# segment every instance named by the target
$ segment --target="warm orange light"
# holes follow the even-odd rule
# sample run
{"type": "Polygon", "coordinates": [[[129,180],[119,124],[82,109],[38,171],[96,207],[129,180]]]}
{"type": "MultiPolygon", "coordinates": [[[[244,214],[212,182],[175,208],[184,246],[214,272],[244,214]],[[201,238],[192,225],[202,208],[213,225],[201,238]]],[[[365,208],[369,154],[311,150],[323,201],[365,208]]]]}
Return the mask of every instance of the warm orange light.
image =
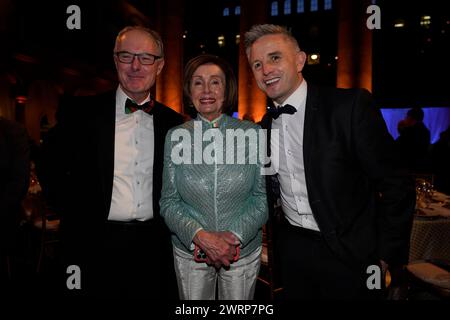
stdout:
{"type": "Polygon", "coordinates": [[[390,285],[392,281],[392,278],[390,273],[388,269],[386,272],[385,279],[385,285],[387,289],[390,285]]]}

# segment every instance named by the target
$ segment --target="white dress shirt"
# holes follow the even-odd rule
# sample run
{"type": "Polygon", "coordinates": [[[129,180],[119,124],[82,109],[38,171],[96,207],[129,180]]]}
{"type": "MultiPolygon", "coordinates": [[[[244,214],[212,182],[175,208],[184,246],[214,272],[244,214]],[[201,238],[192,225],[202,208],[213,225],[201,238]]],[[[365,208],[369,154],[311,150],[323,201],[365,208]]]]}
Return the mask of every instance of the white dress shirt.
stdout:
{"type": "Polygon", "coordinates": [[[305,110],[307,91],[307,82],[303,79],[302,83],[296,90],[284,103],[294,106],[298,111],[293,114],[281,114],[277,119],[273,119],[272,124],[272,130],[278,130],[278,135],[271,135],[271,147],[272,153],[271,158],[274,168],[276,168],[280,185],[281,197],[281,205],[286,218],[292,225],[298,226],[317,231],[320,231],[318,226],[313,216],[308,197],[304,167],[303,148],[303,137],[305,110]],[[274,152],[278,152],[278,157],[274,152]]]}
{"type": "MultiPolygon", "coordinates": [[[[135,220],[144,221],[153,218],[153,173],[154,151],[154,131],[153,116],[148,114],[141,110],[128,114],[125,113],[125,103],[127,98],[129,98],[119,86],[116,93],[116,111],[114,157],[114,173],[112,197],[110,210],[108,220],[119,221],[128,221],[135,220]]],[[[149,95],[144,102],[150,101],[150,95],[149,95]]]]}

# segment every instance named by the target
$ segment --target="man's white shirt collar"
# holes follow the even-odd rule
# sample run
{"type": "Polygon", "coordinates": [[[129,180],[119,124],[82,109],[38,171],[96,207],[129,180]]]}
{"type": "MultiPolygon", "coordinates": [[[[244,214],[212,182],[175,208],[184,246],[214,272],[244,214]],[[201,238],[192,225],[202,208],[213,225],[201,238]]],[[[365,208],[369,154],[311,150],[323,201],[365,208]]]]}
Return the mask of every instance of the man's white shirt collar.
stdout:
{"type": "Polygon", "coordinates": [[[283,104],[278,104],[278,103],[274,101],[274,105],[278,108],[281,105],[285,106],[283,105],[289,104],[295,107],[298,111],[300,106],[304,105],[304,102],[306,98],[307,92],[307,84],[305,79],[303,79],[301,83],[297,89],[285,100],[283,104]]]}

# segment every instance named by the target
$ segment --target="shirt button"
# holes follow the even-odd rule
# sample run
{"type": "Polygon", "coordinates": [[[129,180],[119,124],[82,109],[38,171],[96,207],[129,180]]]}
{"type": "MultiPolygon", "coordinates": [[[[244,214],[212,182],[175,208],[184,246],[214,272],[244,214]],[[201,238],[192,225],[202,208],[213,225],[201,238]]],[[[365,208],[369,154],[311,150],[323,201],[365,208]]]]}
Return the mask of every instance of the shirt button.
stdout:
{"type": "Polygon", "coordinates": [[[139,208],[140,207],[140,203],[136,205],[138,206],[137,207],[139,208]]]}
{"type": "Polygon", "coordinates": [[[136,160],[135,165],[138,165],[138,162],[136,160]]]}
{"type": "Polygon", "coordinates": [[[138,141],[135,141],[136,146],[138,143],[138,141]]]}
{"type": "Polygon", "coordinates": [[[137,181],[137,184],[140,185],[140,181],[137,181]]]}

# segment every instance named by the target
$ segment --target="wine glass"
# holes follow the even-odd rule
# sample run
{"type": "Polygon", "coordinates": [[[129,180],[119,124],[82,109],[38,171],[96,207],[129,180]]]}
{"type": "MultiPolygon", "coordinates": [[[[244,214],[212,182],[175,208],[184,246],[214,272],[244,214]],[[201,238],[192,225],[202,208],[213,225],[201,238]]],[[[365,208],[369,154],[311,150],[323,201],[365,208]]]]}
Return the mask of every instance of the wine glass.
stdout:
{"type": "Polygon", "coordinates": [[[433,188],[433,184],[428,179],[422,178],[417,178],[416,181],[416,199],[418,208],[430,208],[430,204],[432,203],[433,192],[434,192],[433,188]]]}

